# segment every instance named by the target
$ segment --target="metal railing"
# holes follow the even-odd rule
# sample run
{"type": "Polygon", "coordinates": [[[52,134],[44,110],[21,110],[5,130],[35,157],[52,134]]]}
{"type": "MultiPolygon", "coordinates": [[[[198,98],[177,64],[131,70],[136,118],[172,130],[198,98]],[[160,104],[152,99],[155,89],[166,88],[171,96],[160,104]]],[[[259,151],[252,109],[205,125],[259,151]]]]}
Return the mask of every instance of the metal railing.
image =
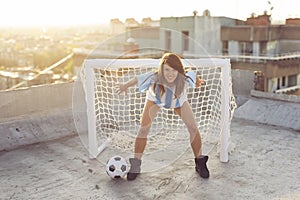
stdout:
{"type": "Polygon", "coordinates": [[[215,58],[227,58],[231,60],[232,61],[237,61],[255,63],[264,63],[268,61],[277,61],[291,59],[300,59],[300,51],[298,52],[299,51],[295,52],[280,54],[276,54],[262,55],[262,54],[257,56],[255,55],[231,55],[204,55],[192,53],[184,53],[184,57],[193,58],[210,58],[208,57],[215,58]]]}
{"type": "Polygon", "coordinates": [[[32,81],[38,78],[40,75],[50,71],[55,68],[60,66],[62,64],[68,61],[73,58],[73,53],[72,53],[68,55],[52,65],[41,71],[29,80],[25,80],[15,85],[8,89],[8,90],[12,90],[26,85],[28,83],[26,82],[32,81]]]}
{"type": "Polygon", "coordinates": [[[279,94],[280,93],[285,93],[294,91],[299,90],[300,90],[300,85],[296,85],[296,86],[289,87],[276,90],[275,93],[279,94]]]}

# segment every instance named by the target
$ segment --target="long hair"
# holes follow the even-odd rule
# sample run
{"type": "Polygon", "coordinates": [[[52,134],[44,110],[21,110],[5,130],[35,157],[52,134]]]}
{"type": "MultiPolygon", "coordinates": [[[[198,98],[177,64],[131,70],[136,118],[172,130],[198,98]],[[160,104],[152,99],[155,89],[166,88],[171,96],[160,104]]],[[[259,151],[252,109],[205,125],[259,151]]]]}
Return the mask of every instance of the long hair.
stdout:
{"type": "Polygon", "coordinates": [[[165,53],[162,58],[161,60],[159,69],[157,73],[159,92],[163,95],[165,91],[164,84],[165,86],[167,82],[163,73],[164,64],[166,64],[172,68],[178,71],[178,74],[175,80],[175,97],[178,98],[182,93],[184,89],[185,79],[186,78],[185,74],[185,70],[183,65],[181,61],[179,56],[173,53],[165,53]]]}

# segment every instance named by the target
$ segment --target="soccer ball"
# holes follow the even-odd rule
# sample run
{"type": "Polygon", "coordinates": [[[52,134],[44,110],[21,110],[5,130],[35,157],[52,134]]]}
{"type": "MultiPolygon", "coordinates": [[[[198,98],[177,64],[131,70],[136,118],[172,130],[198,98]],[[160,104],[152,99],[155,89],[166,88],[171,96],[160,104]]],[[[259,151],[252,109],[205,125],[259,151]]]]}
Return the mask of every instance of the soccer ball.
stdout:
{"type": "Polygon", "coordinates": [[[122,157],[117,155],[112,157],[107,161],[106,166],[106,171],[109,176],[114,179],[122,178],[127,174],[128,170],[128,165],[126,159],[125,159],[122,157]]]}

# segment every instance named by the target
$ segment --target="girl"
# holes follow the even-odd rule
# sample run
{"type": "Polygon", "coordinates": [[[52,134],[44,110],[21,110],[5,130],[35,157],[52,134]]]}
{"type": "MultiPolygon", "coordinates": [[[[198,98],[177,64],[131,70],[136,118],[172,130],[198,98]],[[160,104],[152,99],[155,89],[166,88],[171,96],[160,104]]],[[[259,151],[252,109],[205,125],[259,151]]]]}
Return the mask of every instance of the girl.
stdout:
{"type": "Polygon", "coordinates": [[[209,174],[206,164],[208,156],[202,156],[202,143],[200,134],[191,108],[187,98],[186,90],[189,85],[198,87],[204,82],[193,71],[185,72],[185,71],[179,56],[172,53],[165,53],[161,60],[158,72],[150,72],[139,75],[131,80],[124,84],[120,84],[117,91],[120,95],[124,91],[127,96],[128,88],[137,84],[140,92],[147,90],[146,101],[143,112],[139,129],[135,141],[134,158],[130,158],[129,161],[131,165],[130,169],[127,175],[127,180],[134,180],[141,171],[141,163],[142,155],[145,149],[147,141],[147,137],[153,120],[161,107],[169,108],[173,108],[175,112],[179,115],[185,124],[190,135],[190,141],[194,156],[195,156],[195,168],[201,177],[208,178],[209,174]]]}

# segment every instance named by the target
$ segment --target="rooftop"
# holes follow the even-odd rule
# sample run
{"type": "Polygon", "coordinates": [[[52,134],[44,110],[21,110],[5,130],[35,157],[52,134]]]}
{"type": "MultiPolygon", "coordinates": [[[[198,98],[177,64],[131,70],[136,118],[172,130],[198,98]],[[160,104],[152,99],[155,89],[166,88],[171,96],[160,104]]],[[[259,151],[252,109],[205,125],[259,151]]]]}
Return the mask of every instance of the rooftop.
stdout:
{"type": "Polygon", "coordinates": [[[299,147],[300,141],[299,127],[300,113],[300,104],[288,102],[282,99],[274,100],[250,97],[247,102],[237,108],[231,124],[231,130],[229,163],[220,163],[217,145],[210,151],[208,165],[211,175],[208,180],[202,179],[195,173],[193,156],[189,147],[177,160],[162,169],[141,174],[135,181],[129,182],[125,179],[113,180],[106,173],[104,163],[98,159],[90,160],[80,138],[77,134],[72,113],[72,83],[66,83],[0,92],[1,101],[0,130],[1,135],[0,146],[0,199],[129,199],[238,199],[254,199],[280,199],[291,200],[300,198],[299,159],[300,151],[299,147]],[[63,93],[65,98],[60,98],[63,93]]]}
{"type": "Polygon", "coordinates": [[[299,150],[300,134],[295,131],[283,128],[259,124],[254,122],[233,118],[231,132],[231,139],[235,147],[232,151],[228,163],[223,163],[219,161],[217,150],[213,149],[209,155],[208,167],[212,176],[207,180],[201,179],[195,172],[192,154],[189,150],[174,163],[159,171],[144,173],[134,181],[129,182],[124,179],[118,180],[113,180],[106,174],[104,164],[96,160],[89,160],[86,151],[77,135],[68,136],[55,140],[26,146],[10,151],[1,151],[0,156],[0,199],[124,199],[199,199],[246,199],[300,199],[300,194],[299,163],[300,148],[299,150]]]}

